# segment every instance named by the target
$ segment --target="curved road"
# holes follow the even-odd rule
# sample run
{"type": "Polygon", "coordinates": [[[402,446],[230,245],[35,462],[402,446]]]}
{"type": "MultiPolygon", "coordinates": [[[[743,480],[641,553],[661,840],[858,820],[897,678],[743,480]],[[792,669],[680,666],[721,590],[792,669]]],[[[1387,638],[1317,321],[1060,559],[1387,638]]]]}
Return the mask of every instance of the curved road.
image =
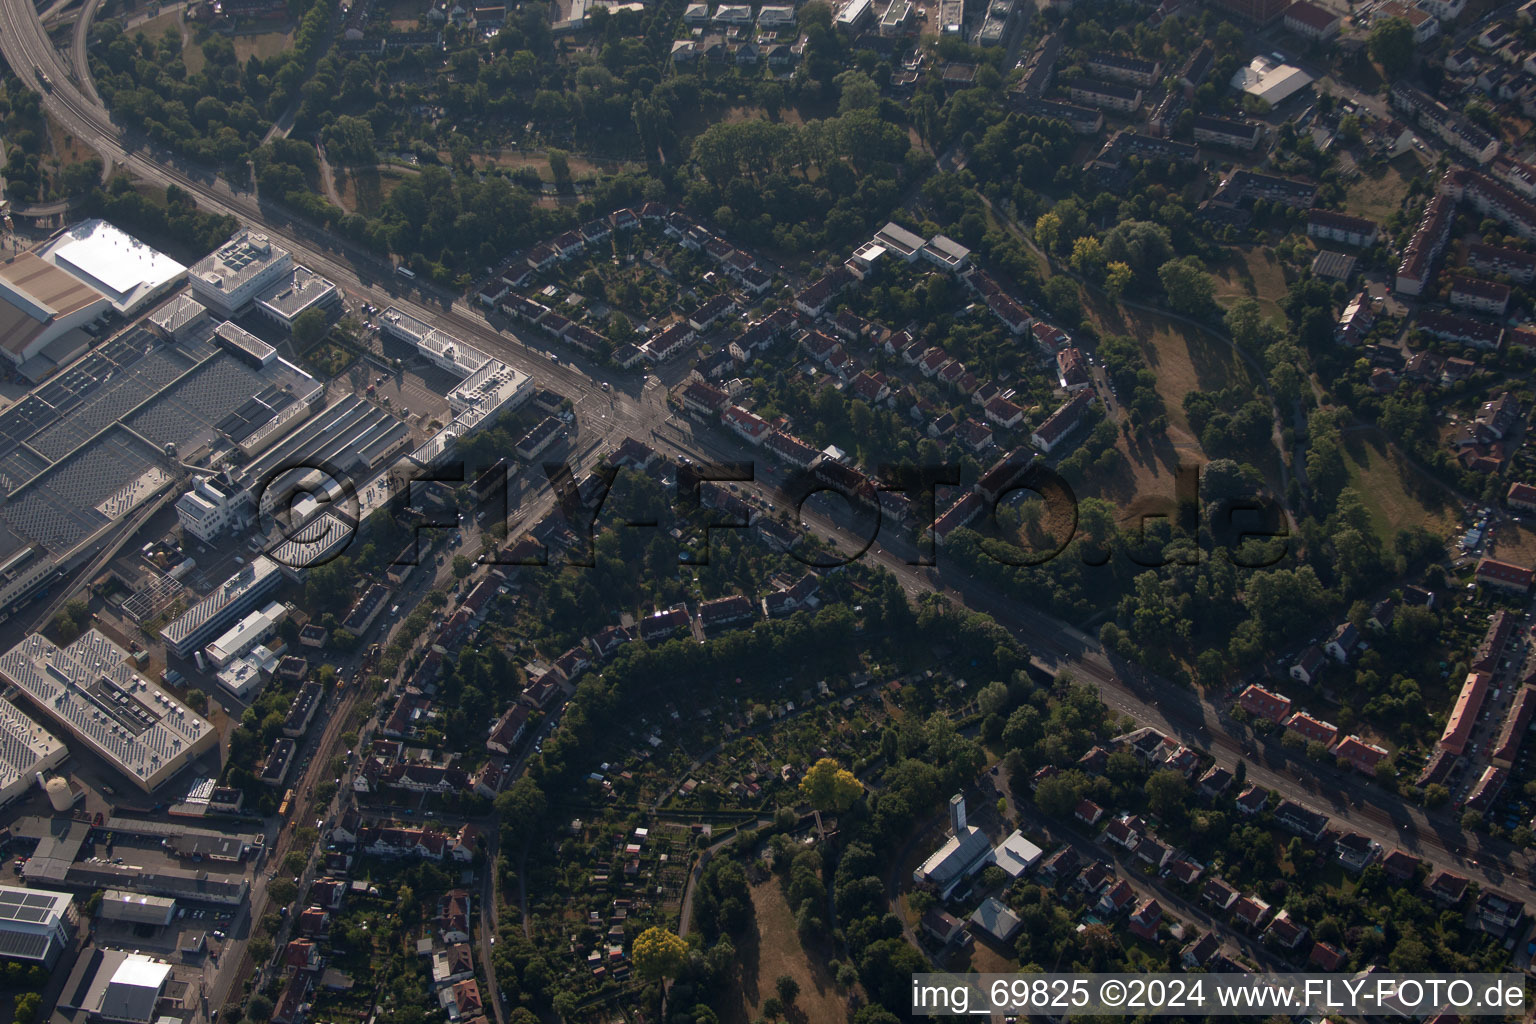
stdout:
{"type": "MultiPolygon", "coordinates": [[[[1096,640],[1052,615],[958,573],[936,584],[928,568],[917,565],[918,551],[887,526],[865,554],[892,573],[911,597],[936,591],[954,604],[991,615],[1026,644],[1036,665],[1048,671],[1068,670],[1077,681],[1094,684],[1110,708],[1205,751],[1228,769],[1245,760],[1248,780],[1329,816],[1335,828],[1356,830],[1380,842],[1385,849],[1399,848],[1536,906],[1536,889],[1530,885],[1532,856],[1508,843],[1465,833],[1445,811],[1429,812],[1401,800],[1371,780],[1292,753],[1277,742],[1263,740],[1230,719],[1218,705],[1106,652],[1096,640]]],[[[665,427],[659,438],[678,452],[705,455],[722,462],[753,459],[753,451],[721,430],[700,430],[683,420],[665,427]]],[[[864,545],[869,526],[829,517],[806,505],[800,516],[818,533],[839,538],[841,550],[857,550],[864,545]]],[[[770,504],[782,504],[770,468],[768,479],[742,485],[770,504]]]]}

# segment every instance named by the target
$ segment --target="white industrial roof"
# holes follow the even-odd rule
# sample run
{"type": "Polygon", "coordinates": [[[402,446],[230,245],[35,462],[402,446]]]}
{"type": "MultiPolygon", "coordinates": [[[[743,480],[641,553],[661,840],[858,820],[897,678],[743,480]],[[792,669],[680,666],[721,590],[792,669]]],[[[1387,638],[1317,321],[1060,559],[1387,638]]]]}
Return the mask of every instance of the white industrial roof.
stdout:
{"type": "Polygon", "coordinates": [[[152,1019],[159,995],[170,975],[170,965],[139,954],[128,954],[118,965],[111,978],[102,991],[93,1009],[97,1015],[108,1020],[125,1021],[148,1021],[152,1019]]]}
{"type": "Polygon", "coordinates": [[[1023,837],[1021,832],[1016,830],[994,849],[991,859],[1011,877],[1017,878],[1031,867],[1042,856],[1042,849],[1023,837]]]}
{"type": "Polygon", "coordinates": [[[112,978],[112,984],[118,984],[158,988],[170,974],[171,969],[169,964],[153,960],[147,957],[137,956],[130,956],[117,968],[112,978]]]}
{"type": "Polygon", "coordinates": [[[230,628],[207,646],[207,653],[219,664],[245,653],[286,617],[284,606],[277,602],[270,602],[262,608],[246,614],[230,628]]]}
{"type": "Polygon", "coordinates": [[[186,267],[105,221],[97,219],[84,222],[69,229],[45,250],[45,258],[89,285],[106,294],[119,311],[127,311],[149,295],[186,273],[186,267]]]}
{"type": "Polygon", "coordinates": [[[1256,58],[1234,75],[1231,84],[1235,88],[1264,100],[1272,105],[1280,102],[1313,82],[1313,78],[1294,66],[1279,64],[1262,56],[1256,58]]]}

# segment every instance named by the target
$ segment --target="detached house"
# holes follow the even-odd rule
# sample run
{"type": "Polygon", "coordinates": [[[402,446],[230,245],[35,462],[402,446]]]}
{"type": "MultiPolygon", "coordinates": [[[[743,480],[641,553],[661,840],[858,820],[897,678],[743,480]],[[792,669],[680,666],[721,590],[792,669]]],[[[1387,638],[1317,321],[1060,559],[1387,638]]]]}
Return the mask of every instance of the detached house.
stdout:
{"type": "Polygon", "coordinates": [[[1341,663],[1346,663],[1353,654],[1360,643],[1360,633],[1353,624],[1346,622],[1338,625],[1330,636],[1325,645],[1325,649],[1329,655],[1341,663]]]}
{"type": "Polygon", "coordinates": [[[1301,654],[1290,670],[1291,677],[1301,683],[1309,685],[1315,681],[1323,668],[1325,657],[1321,649],[1315,645],[1309,645],[1301,654]]]}

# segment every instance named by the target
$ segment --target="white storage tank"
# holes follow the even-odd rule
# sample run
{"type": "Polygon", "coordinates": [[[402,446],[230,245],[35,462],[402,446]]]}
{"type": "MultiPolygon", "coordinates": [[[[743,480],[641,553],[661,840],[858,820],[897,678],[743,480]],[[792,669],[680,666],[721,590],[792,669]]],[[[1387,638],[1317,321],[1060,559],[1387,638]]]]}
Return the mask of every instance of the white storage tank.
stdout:
{"type": "Polygon", "coordinates": [[[64,778],[57,776],[45,779],[40,772],[38,778],[41,786],[47,794],[53,810],[57,813],[63,813],[69,811],[74,803],[74,795],[68,783],[64,778]]]}

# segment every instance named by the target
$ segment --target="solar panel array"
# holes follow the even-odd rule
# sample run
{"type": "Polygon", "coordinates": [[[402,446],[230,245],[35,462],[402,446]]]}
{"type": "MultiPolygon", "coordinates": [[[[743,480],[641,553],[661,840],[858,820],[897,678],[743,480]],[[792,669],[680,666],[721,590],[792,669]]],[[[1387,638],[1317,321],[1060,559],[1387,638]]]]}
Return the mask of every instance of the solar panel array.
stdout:
{"type": "Polygon", "coordinates": [[[0,956],[23,960],[44,960],[52,937],[46,934],[8,931],[0,930],[0,956]]]}
{"type": "Polygon", "coordinates": [[[276,409],[295,400],[282,386],[299,382],[282,363],[260,373],[212,342],[212,323],[201,337],[196,331],[172,345],[140,325],[110,340],[0,414],[0,519],[22,540],[36,543],[59,556],[133,509],[171,478],[150,472],[165,459],[168,443],[189,452],[214,438],[214,425],[256,396],[276,396],[266,403],[276,409]]]}
{"type": "Polygon", "coordinates": [[[0,789],[8,788],[22,779],[31,777],[47,757],[57,751],[60,745],[56,739],[44,731],[10,702],[0,699],[0,789]]]}
{"type": "Polygon", "coordinates": [[[15,447],[0,459],[0,485],[3,485],[3,494],[8,494],[49,467],[48,461],[26,447],[15,447]]]}
{"type": "Polygon", "coordinates": [[[126,663],[126,652],[94,628],[63,650],[39,634],[32,634],[0,657],[0,675],[127,775],[150,787],[164,771],[190,758],[200,742],[212,737],[211,724],[132,671],[126,663]]]}
{"type": "Polygon", "coordinates": [[[24,891],[12,888],[0,889],[0,920],[14,921],[32,924],[42,924],[57,912],[56,907],[59,900],[57,894],[24,891]]]}
{"type": "Polygon", "coordinates": [[[157,464],[157,453],[142,441],[116,428],[35,479],[26,489],[13,495],[0,510],[0,517],[16,534],[41,544],[51,552],[65,552],[111,521],[95,508],[130,480],[139,477],[157,464]]]}
{"type": "Polygon", "coordinates": [[[269,385],[267,378],[232,356],[223,353],[221,358],[211,359],[201,365],[196,372],[185,375],[160,393],[156,401],[136,412],[125,421],[127,426],[158,444],[173,443],[182,445],[224,418],[229,412],[269,385]]]}
{"type": "Polygon", "coordinates": [[[298,400],[292,393],[274,385],[269,385],[217,423],[216,431],[236,444],[243,444],[259,430],[270,422],[283,410],[298,400]]]}

